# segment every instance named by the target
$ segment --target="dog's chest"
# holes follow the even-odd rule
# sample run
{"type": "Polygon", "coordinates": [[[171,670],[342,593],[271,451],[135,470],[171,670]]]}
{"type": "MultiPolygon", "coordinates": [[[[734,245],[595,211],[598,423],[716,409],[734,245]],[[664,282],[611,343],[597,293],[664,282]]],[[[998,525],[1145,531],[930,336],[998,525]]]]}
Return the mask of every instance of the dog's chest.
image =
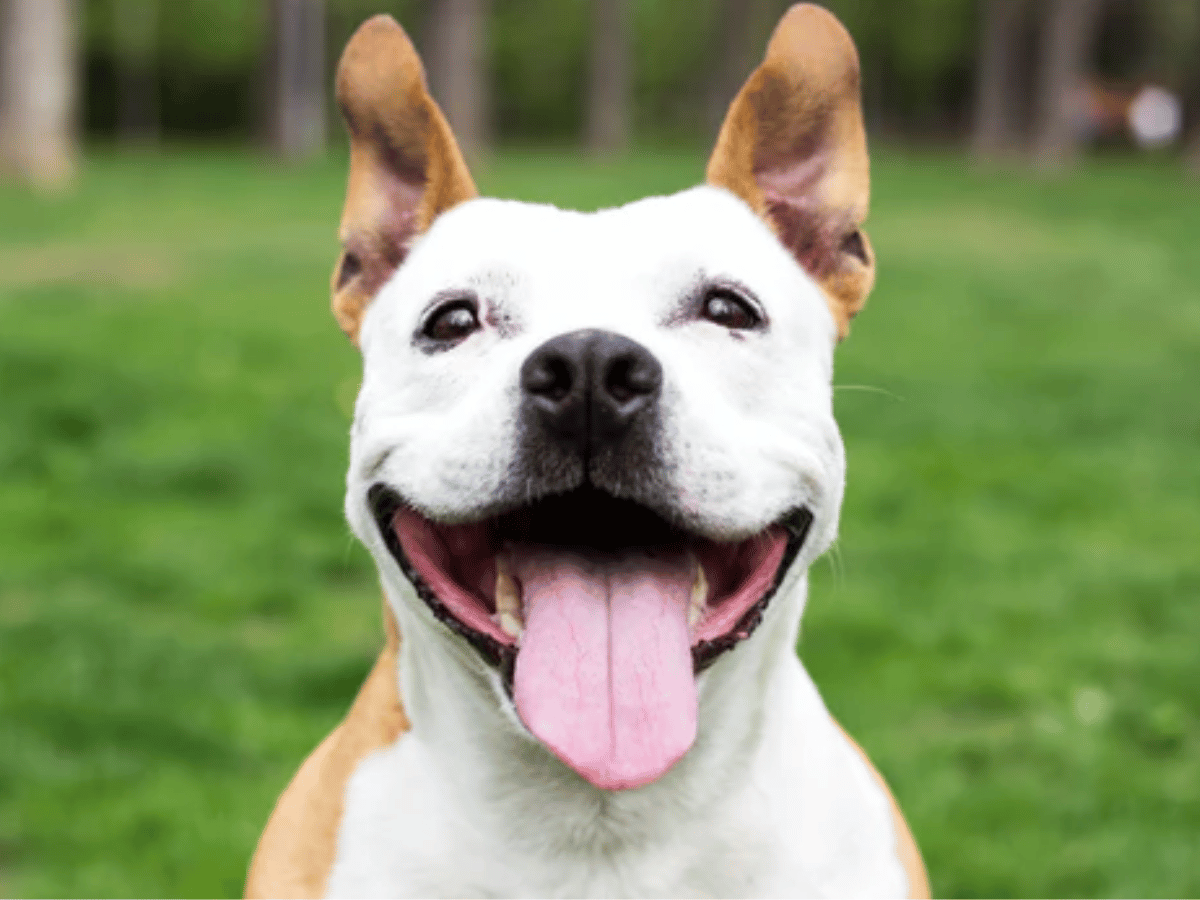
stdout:
{"type": "Polygon", "coordinates": [[[536,806],[515,806],[502,784],[489,793],[462,789],[411,735],[363,760],[349,784],[327,894],[336,896],[905,896],[908,884],[899,863],[887,801],[825,711],[800,667],[792,721],[760,754],[747,787],[703,816],[681,814],[669,800],[614,813],[592,809],[590,818],[550,790],[536,806]]]}
{"type": "Polygon", "coordinates": [[[446,797],[446,785],[424,776],[415,751],[403,741],[363,763],[350,785],[328,890],[330,896],[740,896],[771,894],[814,894],[815,886],[798,871],[790,871],[781,834],[763,826],[761,809],[757,817],[744,807],[730,809],[720,822],[678,823],[654,841],[627,840],[616,821],[609,826],[547,815],[513,821],[506,833],[499,833],[483,812],[462,808],[459,797],[446,797]],[[593,840],[571,841],[571,829],[598,831],[593,840]]]}

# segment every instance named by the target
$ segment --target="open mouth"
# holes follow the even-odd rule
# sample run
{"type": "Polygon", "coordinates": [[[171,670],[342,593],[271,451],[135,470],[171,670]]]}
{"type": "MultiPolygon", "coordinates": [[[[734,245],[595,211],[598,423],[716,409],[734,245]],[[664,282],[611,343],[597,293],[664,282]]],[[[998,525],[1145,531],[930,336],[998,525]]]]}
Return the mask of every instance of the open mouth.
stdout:
{"type": "Polygon", "coordinates": [[[595,785],[609,790],[640,786],[658,777],[684,754],[695,738],[697,673],[752,632],[812,525],[812,513],[803,508],[746,540],[724,544],[682,531],[648,508],[589,487],[559,494],[482,522],[451,526],[434,523],[406,506],[393,490],[377,484],[367,494],[373,514],[390,551],[420,596],[439,619],[465,637],[500,674],[524,724],[559,757],[595,785]]]}

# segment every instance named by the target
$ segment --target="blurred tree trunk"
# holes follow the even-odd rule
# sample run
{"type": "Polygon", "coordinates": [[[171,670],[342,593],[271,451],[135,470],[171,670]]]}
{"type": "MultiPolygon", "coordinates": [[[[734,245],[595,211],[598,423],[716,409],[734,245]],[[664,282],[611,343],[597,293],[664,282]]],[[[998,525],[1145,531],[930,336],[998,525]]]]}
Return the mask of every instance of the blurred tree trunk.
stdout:
{"type": "Polygon", "coordinates": [[[270,0],[270,17],[272,48],[270,63],[269,96],[269,138],[272,151],[283,160],[295,161],[314,156],[323,150],[326,136],[325,71],[325,10],[323,0],[270,0]]]}
{"type": "Polygon", "coordinates": [[[1185,121],[1186,127],[1184,153],[1184,161],[1192,174],[1200,176],[1200,65],[1190,75],[1188,87],[1188,94],[1185,98],[1185,121]]]}
{"type": "Polygon", "coordinates": [[[116,49],[117,77],[118,132],[124,141],[137,144],[154,144],[159,140],[160,124],[156,61],[157,45],[157,0],[114,0],[114,30],[116,49]]]}
{"type": "Polygon", "coordinates": [[[1186,93],[1184,97],[1185,127],[1186,127],[1184,160],[1192,175],[1200,176],[1200,62],[1197,58],[1200,50],[1200,18],[1198,16],[1190,33],[1191,63],[1187,68],[1186,83],[1186,93]]]}
{"type": "Polygon", "coordinates": [[[1039,168],[1050,171],[1067,167],[1077,155],[1079,138],[1079,90],[1099,26],[1103,0],[1049,0],[1042,25],[1040,41],[1040,68],[1036,92],[1036,120],[1033,150],[1035,163],[1039,168]]]}
{"type": "Polygon", "coordinates": [[[978,74],[971,145],[972,154],[978,160],[984,161],[1005,155],[1013,150],[1018,142],[1018,131],[1015,120],[1018,104],[1017,44],[1022,33],[1023,15],[1026,9],[1026,0],[982,0],[983,24],[979,51],[978,74]]]}
{"type": "Polygon", "coordinates": [[[77,8],[74,0],[6,0],[0,34],[0,169],[42,188],[64,187],[72,180],[77,164],[77,138],[75,116],[77,89],[77,8]]]}
{"type": "Polygon", "coordinates": [[[586,144],[591,153],[605,155],[620,152],[628,146],[630,134],[630,44],[627,0],[592,0],[592,23],[586,119],[586,144]]]}
{"type": "Polygon", "coordinates": [[[712,61],[705,99],[706,120],[710,134],[715,136],[721,125],[730,104],[762,53],[761,26],[776,10],[777,5],[769,0],[719,0],[713,50],[709,57],[712,61]]]}
{"type": "Polygon", "coordinates": [[[426,28],[425,60],[431,92],[445,115],[463,152],[469,160],[484,152],[489,142],[490,99],[488,90],[487,49],[487,20],[490,10],[490,0],[433,0],[426,28]]]}

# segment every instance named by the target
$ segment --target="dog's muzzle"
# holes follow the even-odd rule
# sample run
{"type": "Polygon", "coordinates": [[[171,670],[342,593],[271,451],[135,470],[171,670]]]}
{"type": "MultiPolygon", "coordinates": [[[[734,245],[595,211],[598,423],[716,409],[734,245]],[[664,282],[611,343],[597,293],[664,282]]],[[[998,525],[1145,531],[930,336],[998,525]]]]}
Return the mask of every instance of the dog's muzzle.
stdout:
{"type": "Polygon", "coordinates": [[[552,338],[529,355],[520,371],[522,438],[518,468],[511,479],[521,495],[482,520],[449,524],[426,519],[384,483],[371,486],[368,501],[388,549],[435,616],[470,642],[494,666],[525,727],[563,761],[596,786],[608,790],[636,787],[658,778],[686,752],[696,737],[698,702],[696,674],[752,633],[804,540],[814,517],[804,507],[742,540],[719,542],[682,528],[657,441],[663,368],[646,347],[610,331],[582,330],[552,338]]]}

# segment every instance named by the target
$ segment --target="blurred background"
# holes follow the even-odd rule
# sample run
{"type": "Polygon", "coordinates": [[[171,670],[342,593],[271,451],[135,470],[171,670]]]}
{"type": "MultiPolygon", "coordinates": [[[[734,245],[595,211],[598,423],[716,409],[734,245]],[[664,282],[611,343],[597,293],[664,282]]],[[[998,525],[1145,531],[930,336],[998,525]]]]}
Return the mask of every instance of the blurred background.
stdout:
{"type": "MultiPolygon", "coordinates": [[[[405,24],[421,46],[432,88],[466,148],[476,156],[497,145],[581,143],[594,152],[618,152],[635,142],[680,143],[712,136],[738,86],[753,67],[784,3],[777,0],[283,0],[5,0],[2,41],[4,158],[10,173],[50,184],[70,177],[81,140],[144,148],[195,140],[254,143],[288,161],[314,156],[341,142],[328,92],[332,67],[348,35],[363,18],[384,7],[405,24]]],[[[1187,129],[1190,164],[1200,167],[1200,7],[1190,0],[839,0],[828,4],[852,30],[863,55],[867,122],[875,137],[963,145],[978,157],[1028,156],[1040,167],[1061,167],[1083,147],[1172,147],[1187,129]]]]}
{"type": "MultiPolygon", "coordinates": [[[[369,14],[388,10],[415,36],[432,84],[487,194],[593,209],[697,184],[720,119],[787,4],[762,0],[0,0],[0,895],[235,895],[272,803],[304,756],[341,717],[381,642],[374,569],[340,517],[348,424],[358,383],[358,357],[327,313],[345,173],[345,139],[330,98],[333,64],[351,30],[369,14]]],[[[935,893],[966,896],[1200,895],[1200,465],[1200,1],[1181,0],[843,0],[831,3],[860,46],[873,168],[871,234],[879,256],[879,286],[838,355],[835,398],[850,463],[840,542],[817,566],[799,650],[832,710],[888,777],[926,857],[935,893]]]]}

